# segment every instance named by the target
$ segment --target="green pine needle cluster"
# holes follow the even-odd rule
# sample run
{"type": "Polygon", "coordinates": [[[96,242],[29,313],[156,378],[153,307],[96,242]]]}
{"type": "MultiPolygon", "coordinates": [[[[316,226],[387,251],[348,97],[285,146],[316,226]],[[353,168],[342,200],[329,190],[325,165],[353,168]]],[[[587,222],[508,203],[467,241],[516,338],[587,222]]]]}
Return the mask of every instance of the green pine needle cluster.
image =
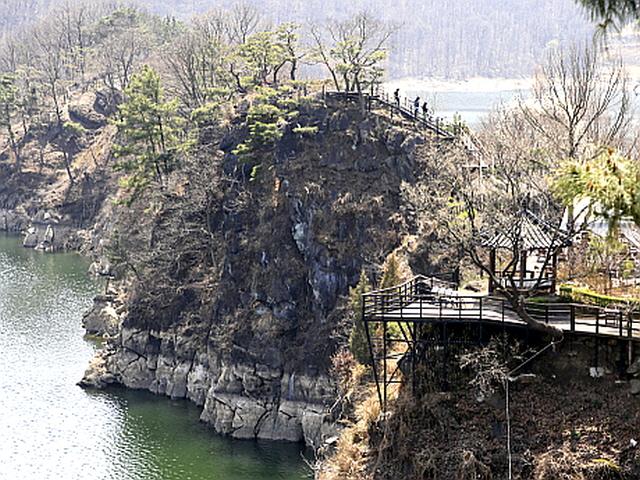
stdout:
{"type": "Polygon", "coordinates": [[[552,181],[552,188],[557,197],[567,206],[572,206],[575,200],[588,199],[595,214],[609,219],[612,229],[616,226],[620,219],[624,217],[631,217],[636,223],[640,223],[640,168],[636,162],[613,149],[602,149],[595,154],[579,160],[569,160],[559,169],[552,181]]]}
{"type": "Polygon", "coordinates": [[[292,88],[288,86],[282,86],[278,88],[264,87],[258,87],[247,115],[248,137],[244,142],[238,145],[233,153],[248,160],[257,152],[273,148],[282,137],[286,126],[300,114],[297,109],[298,103],[291,98],[292,88]]]}
{"type": "Polygon", "coordinates": [[[163,183],[163,178],[174,169],[178,161],[179,153],[186,147],[183,132],[183,120],[177,114],[178,104],[177,100],[166,101],[159,75],[151,68],[145,65],[140,72],[134,76],[125,91],[125,100],[118,108],[118,119],[114,122],[121,137],[120,143],[113,148],[118,159],[117,168],[127,174],[121,185],[130,192],[129,203],[138,197],[152,182],[163,183]]]}
{"type": "Polygon", "coordinates": [[[354,288],[350,289],[349,296],[349,304],[353,320],[353,325],[349,340],[349,348],[355,359],[362,364],[370,364],[371,362],[365,326],[362,314],[362,295],[371,290],[371,286],[364,271],[362,271],[358,283],[354,288]]]}

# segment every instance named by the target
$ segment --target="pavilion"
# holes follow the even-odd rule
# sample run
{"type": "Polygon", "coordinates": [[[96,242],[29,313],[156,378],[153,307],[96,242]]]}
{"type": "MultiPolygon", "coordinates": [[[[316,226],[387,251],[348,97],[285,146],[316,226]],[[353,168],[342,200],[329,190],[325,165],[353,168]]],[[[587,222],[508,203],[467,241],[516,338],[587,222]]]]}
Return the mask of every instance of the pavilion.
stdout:
{"type": "Polygon", "coordinates": [[[513,285],[521,291],[542,290],[555,291],[556,283],[559,251],[563,247],[568,245],[568,238],[564,231],[545,222],[526,209],[511,226],[496,234],[482,245],[489,250],[489,269],[492,274],[489,280],[489,294],[494,293],[496,286],[493,277],[497,277],[501,287],[506,288],[513,285]],[[498,264],[501,251],[505,253],[507,267],[500,270],[498,264]]]}

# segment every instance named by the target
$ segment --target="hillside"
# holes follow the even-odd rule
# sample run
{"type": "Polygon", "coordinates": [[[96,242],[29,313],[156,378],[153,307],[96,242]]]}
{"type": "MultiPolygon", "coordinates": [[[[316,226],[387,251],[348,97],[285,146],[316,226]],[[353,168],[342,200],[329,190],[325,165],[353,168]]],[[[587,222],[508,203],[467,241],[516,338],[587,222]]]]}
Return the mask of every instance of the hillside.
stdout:
{"type": "MultiPolygon", "coordinates": [[[[208,168],[177,182],[175,191],[165,194],[156,214],[144,221],[154,225],[154,246],[138,271],[141,280],[132,288],[121,331],[88,372],[84,383],[102,386],[113,382],[178,398],[185,397],[204,407],[201,418],[212,424],[217,431],[237,437],[303,440],[317,447],[336,434],[335,417],[328,409],[335,400],[335,385],[330,373],[332,355],[349,334],[349,325],[344,323],[344,298],[364,267],[370,269],[382,263],[387,254],[401,245],[413,228],[395,214],[403,208],[399,185],[414,178],[413,151],[425,138],[387,123],[383,118],[360,121],[358,109],[345,110],[341,104],[325,106],[316,100],[300,110],[299,124],[319,129],[310,139],[288,130],[269,157],[270,167],[264,167],[251,182],[232,151],[243,138],[242,122],[222,137],[217,145],[227,154],[215,154],[216,143],[212,147],[208,168]],[[196,233],[190,223],[206,217],[211,239],[196,233]],[[209,191],[208,210],[200,210],[204,205],[190,203],[205,192],[209,191]]],[[[125,215],[115,229],[132,229],[125,215]]]]}
{"type": "MultiPolygon", "coordinates": [[[[552,480],[636,479],[640,474],[640,461],[635,444],[640,421],[637,397],[631,394],[626,383],[614,380],[613,374],[602,380],[590,377],[586,368],[593,348],[590,342],[568,340],[552,350],[548,350],[510,382],[508,397],[500,382],[482,386],[476,381],[483,368],[461,368],[459,364],[452,367],[451,377],[456,379],[445,392],[427,379],[438,378],[437,365],[427,365],[420,375],[425,379],[419,394],[404,384],[385,416],[378,416],[378,403],[361,385],[353,395],[364,396],[338,444],[338,448],[318,470],[319,480],[398,479],[434,479],[487,480],[500,478],[552,480]]],[[[608,363],[607,371],[615,372],[615,364],[608,363]]],[[[545,344],[530,344],[538,352],[545,344]]]]}
{"type": "MultiPolygon", "coordinates": [[[[309,25],[322,23],[329,19],[342,20],[362,10],[367,10],[377,17],[394,24],[398,29],[392,44],[388,73],[390,78],[415,77],[438,77],[450,79],[463,79],[476,76],[529,77],[536,66],[544,57],[546,49],[553,45],[567,45],[592,40],[593,27],[582,10],[572,0],[555,0],[510,2],[503,0],[458,0],[446,2],[411,0],[398,1],[390,12],[384,0],[360,0],[346,4],[333,0],[326,2],[316,1],[287,0],[283,1],[250,1],[245,3],[255,6],[261,13],[262,21],[266,23],[292,21],[305,25],[305,41],[310,42],[309,25]]],[[[132,3],[160,15],[169,15],[185,21],[195,15],[215,8],[229,8],[235,3],[223,0],[181,1],[153,1],[136,0],[132,3]]],[[[35,12],[35,17],[45,14],[51,6],[65,2],[5,0],[4,23],[0,23],[0,29],[11,29],[34,21],[32,14],[27,17],[21,12],[35,12]]],[[[308,74],[318,75],[317,70],[311,69],[308,74]]]]}
{"type": "MultiPolygon", "coordinates": [[[[11,9],[0,46],[0,230],[22,235],[24,247],[52,252],[75,249],[91,259],[90,272],[104,280],[104,289],[82,320],[87,335],[101,337],[100,347],[78,384],[87,389],[136,390],[183,401],[213,432],[239,439],[290,441],[311,447],[319,480],[424,479],[636,479],[640,360],[634,350],[633,301],[594,309],[556,296],[559,282],[586,283],[604,279],[633,291],[640,276],[640,263],[629,266],[633,251],[617,244],[613,254],[579,225],[560,224],[576,198],[588,197],[606,206],[612,233],[621,217],[639,220],[640,174],[626,72],[593,48],[555,49],[553,45],[591,34],[574,4],[555,0],[517,2],[452,2],[445,11],[433,2],[400,1],[393,17],[358,12],[334,22],[340,3],[265,2],[269,15],[247,4],[223,3],[223,9],[183,19],[209,6],[208,2],[155,3],[146,9],[104,2],[58,5],[34,2],[29,8],[48,12],[28,18],[11,9]],[[450,124],[434,118],[426,103],[401,108],[400,100],[373,95],[387,75],[525,75],[550,51],[527,102],[498,110],[474,132],[458,117],[450,124]],[[389,315],[380,327],[366,322],[375,310],[389,315]],[[400,380],[377,391],[391,369],[400,380]],[[288,19],[319,22],[314,28],[288,23],[288,19]],[[439,276],[412,283],[402,283],[417,274],[439,276]],[[405,308],[420,316],[414,325],[402,314],[405,308]],[[556,318],[551,303],[571,314],[556,318]],[[588,329],[564,331],[578,320],[588,329]],[[394,22],[406,22],[394,37],[394,22]]],[[[370,0],[351,5],[380,13],[382,2],[370,0]]]]}
{"type": "MultiPolygon", "coordinates": [[[[201,418],[222,433],[236,437],[302,441],[317,447],[336,435],[335,384],[330,372],[334,353],[347,339],[352,328],[344,313],[346,296],[364,269],[377,278],[388,254],[399,248],[412,252],[411,235],[416,225],[397,214],[408,207],[401,187],[416,180],[414,154],[419,145],[435,141],[410,122],[389,119],[385,111],[367,115],[360,104],[324,98],[326,85],[293,80],[296,56],[269,58],[265,66],[255,47],[285,52],[274,32],[259,32],[242,39],[230,31],[227,45],[198,44],[214,21],[184,32],[184,26],[130,9],[88,12],[81,10],[62,10],[78,27],[60,30],[55,18],[35,26],[31,39],[38,55],[32,56],[13,38],[16,56],[3,56],[20,65],[18,76],[3,76],[5,113],[0,228],[24,234],[24,246],[47,250],[80,249],[95,261],[91,271],[110,278],[110,285],[84,320],[88,333],[107,334],[108,342],[87,373],[84,385],[101,387],[116,384],[192,401],[202,408],[201,418]],[[191,76],[194,84],[185,82],[183,66],[204,52],[211,77],[191,76]],[[223,55],[232,65],[218,65],[216,55],[223,55]],[[81,41],[66,34],[81,31],[81,41]],[[52,55],[61,62],[51,65],[52,55]]],[[[416,252],[416,260],[427,269],[432,259],[423,252],[416,252]]],[[[293,33],[286,44],[297,49],[293,33]]],[[[370,81],[356,76],[345,82],[370,81]]]]}

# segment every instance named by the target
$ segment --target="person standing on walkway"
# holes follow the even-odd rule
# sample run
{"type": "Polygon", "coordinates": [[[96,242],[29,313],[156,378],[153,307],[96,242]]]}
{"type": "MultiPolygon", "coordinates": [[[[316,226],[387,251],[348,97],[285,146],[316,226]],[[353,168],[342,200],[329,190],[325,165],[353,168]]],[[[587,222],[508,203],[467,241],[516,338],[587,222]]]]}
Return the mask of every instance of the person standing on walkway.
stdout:
{"type": "Polygon", "coordinates": [[[400,109],[400,91],[398,87],[394,92],[394,97],[397,108],[400,109]]]}
{"type": "Polygon", "coordinates": [[[413,103],[414,107],[414,117],[418,119],[418,115],[420,106],[420,98],[421,97],[417,96],[413,103]]]}
{"type": "Polygon", "coordinates": [[[458,112],[456,111],[453,117],[453,121],[454,133],[456,135],[460,134],[462,122],[462,118],[458,112]]]}
{"type": "Polygon", "coordinates": [[[428,105],[426,101],[422,104],[422,111],[423,117],[425,121],[428,119],[428,112],[429,114],[428,105]]]}

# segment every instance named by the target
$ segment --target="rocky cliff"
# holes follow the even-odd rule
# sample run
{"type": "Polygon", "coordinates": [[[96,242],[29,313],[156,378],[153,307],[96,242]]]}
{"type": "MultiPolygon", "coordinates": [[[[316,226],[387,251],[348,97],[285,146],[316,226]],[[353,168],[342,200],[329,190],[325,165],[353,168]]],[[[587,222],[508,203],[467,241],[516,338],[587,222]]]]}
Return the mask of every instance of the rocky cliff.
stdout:
{"type": "Polygon", "coordinates": [[[336,436],[335,387],[330,374],[331,358],[338,345],[344,345],[350,326],[344,320],[344,298],[363,268],[374,277],[387,254],[406,243],[414,228],[403,217],[402,182],[414,181],[415,150],[426,141],[421,134],[389,124],[384,118],[373,115],[363,120],[358,109],[316,102],[302,109],[298,120],[301,125],[317,127],[317,134],[303,135],[288,127],[275,149],[262,155],[259,170],[232,153],[247,131],[241,119],[232,122],[206,150],[195,176],[175,180],[171,193],[166,192],[154,215],[129,213],[131,223],[150,223],[148,270],[153,274],[132,282],[126,311],[122,312],[122,327],[93,362],[82,383],[101,386],[116,383],[176,398],[186,398],[203,407],[201,418],[220,432],[239,438],[258,438],[300,441],[318,447],[336,436]],[[197,182],[213,185],[201,196],[197,182]],[[206,198],[194,206],[193,198],[206,198]]]}

